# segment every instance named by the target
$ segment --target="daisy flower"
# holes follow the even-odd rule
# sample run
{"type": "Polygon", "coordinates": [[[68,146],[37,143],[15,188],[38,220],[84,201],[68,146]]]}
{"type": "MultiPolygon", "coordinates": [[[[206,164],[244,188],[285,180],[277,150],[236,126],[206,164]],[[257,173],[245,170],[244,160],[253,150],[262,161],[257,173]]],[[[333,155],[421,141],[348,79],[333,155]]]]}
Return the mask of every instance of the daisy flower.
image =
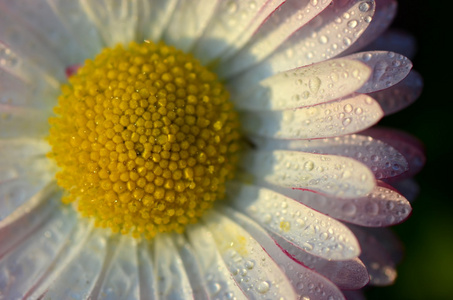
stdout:
{"type": "MultiPolygon", "coordinates": [[[[395,279],[400,246],[390,232],[382,228],[402,222],[409,216],[415,188],[410,178],[421,168],[424,159],[419,143],[400,131],[371,127],[384,116],[404,108],[418,97],[422,84],[408,57],[413,49],[413,40],[398,32],[386,31],[397,9],[395,0],[102,0],[0,0],[0,299],[345,299],[344,290],[360,289],[368,283],[385,286],[395,279]]],[[[361,296],[345,291],[351,297],[361,296]]]]}

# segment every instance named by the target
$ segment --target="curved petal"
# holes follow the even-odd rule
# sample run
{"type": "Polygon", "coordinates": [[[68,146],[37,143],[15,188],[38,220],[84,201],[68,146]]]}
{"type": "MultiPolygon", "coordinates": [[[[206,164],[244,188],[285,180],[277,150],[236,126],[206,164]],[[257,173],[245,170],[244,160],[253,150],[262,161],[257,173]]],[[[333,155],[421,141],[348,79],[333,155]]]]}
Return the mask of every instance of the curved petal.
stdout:
{"type": "Polygon", "coordinates": [[[206,64],[216,58],[230,47],[237,48],[236,43],[243,41],[240,35],[246,35],[250,36],[253,32],[253,28],[257,28],[272,11],[278,6],[281,1],[258,0],[253,2],[233,0],[234,1],[221,1],[217,7],[212,19],[205,31],[194,47],[193,52],[195,56],[199,58],[202,63],[206,64]],[[263,11],[268,11],[268,13],[263,13],[263,11]]]}
{"type": "Polygon", "coordinates": [[[381,51],[372,51],[370,52],[362,52],[346,56],[346,58],[358,60],[368,65],[372,70],[372,75],[369,79],[357,92],[362,93],[370,93],[391,87],[405,78],[409,73],[412,67],[412,64],[410,60],[404,56],[393,52],[381,51]]]}
{"type": "Polygon", "coordinates": [[[423,81],[421,76],[415,71],[411,70],[407,77],[406,77],[400,82],[390,87],[390,88],[375,92],[369,95],[376,100],[384,111],[385,115],[389,115],[401,110],[405,108],[411,104],[420,96],[423,86],[423,81]]]}
{"type": "Polygon", "coordinates": [[[351,199],[326,197],[321,195],[303,191],[285,189],[284,194],[314,209],[334,218],[358,225],[369,227],[381,227],[394,225],[402,222],[409,216],[412,210],[410,203],[399,193],[391,189],[380,186],[376,186],[367,196],[351,199]]]}
{"type": "Polygon", "coordinates": [[[279,247],[280,247],[291,257],[305,266],[326,277],[342,289],[356,289],[361,288],[369,282],[369,275],[365,266],[358,258],[356,258],[349,260],[327,260],[327,259],[311,255],[303,251],[293,245],[280,237],[276,235],[272,235],[279,247]]]}
{"type": "Polygon", "coordinates": [[[242,167],[253,175],[259,180],[263,180],[269,183],[284,187],[303,189],[307,189],[329,195],[348,198],[352,198],[365,195],[372,191],[375,186],[375,178],[371,172],[367,167],[355,160],[345,157],[330,155],[321,155],[302,152],[276,150],[278,151],[249,151],[243,155],[242,167]]]}
{"type": "Polygon", "coordinates": [[[260,298],[267,294],[277,298],[283,297],[290,299],[295,299],[295,293],[287,278],[279,267],[269,256],[263,249],[259,243],[245,230],[236,223],[217,211],[213,211],[202,218],[204,222],[213,236],[219,251],[234,279],[244,293],[249,298],[260,298]]]}
{"type": "Polygon", "coordinates": [[[110,262],[105,270],[104,277],[96,284],[100,286],[96,298],[100,297],[104,297],[107,299],[119,299],[136,300],[140,299],[139,280],[139,263],[137,253],[137,241],[133,238],[129,236],[122,236],[113,239],[109,245],[113,252],[110,262]]]}
{"type": "Polygon", "coordinates": [[[164,36],[164,40],[168,43],[175,46],[179,49],[187,52],[200,37],[211,19],[219,2],[218,0],[183,0],[178,2],[177,6],[176,6],[171,20],[165,30],[164,36]],[[182,27],[181,24],[185,24],[182,27]]]}
{"type": "Polygon", "coordinates": [[[330,281],[324,277],[302,265],[302,264],[289,257],[282,249],[278,247],[275,241],[268,235],[266,231],[261,228],[251,220],[238,212],[226,207],[224,209],[226,214],[251,234],[259,243],[266,252],[269,255],[278,263],[281,269],[286,275],[294,288],[300,299],[310,299],[314,300],[329,299],[339,300],[344,298],[340,290],[330,281]]]}
{"type": "Polygon", "coordinates": [[[235,77],[234,81],[238,82],[243,81],[245,85],[250,85],[279,72],[293,69],[297,67],[307,65],[337,56],[349,47],[359,37],[361,32],[366,28],[371,21],[374,13],[374,0],[346,0],[344,1],[335,1],[317,16],[288,39],[267,58],[255,66],[235,77]]]}
{"type": "Polygon", "coordinates": [[[309,139],[331,137],[353,133],[363,130],[373,125],[379,121],[383,115],[383,111],[375,100],[368,96],[361,94],[346,99],[320,104],[315,106],[305,107],[293,110],[277,111],[242,112],[241,117],[241,121],[244,131],[257,135],[282,139],[309,139]]]}
{"type": "Polygon", "coordinates": [[[282,110],[315,105],[326,102],[346,96],[352,93],[361,87],[366,82],[372,71],[364,64],[351,60],[336,59],[322,62],[277,74],[264,80],[257,86],[248,90],[245,94],[234,96],[232,98],[237,109],[252,110],[282,110]]]}
{"type": "Polygon", "coordinates": [[[200,266],[202,275],[209,297],[215,298],[216,297],[230,296],[239,299],[246,299],[246,297],[235,281],[231,279],[231,274],[217,249],[215,240],[211,232],[206,229],[204,225],[195,225],[187,228],[187,232],[190,242],[194,249],[200,266]]]}
{"type": "Polygon", "coordinates": [[[381,141],[368,136],[354,134],[326,139],[300,140],[283,140],[271,139],[254,136],[251,139],[254,144],[263,150],[277,150],[275,149],[300,151],[321,154],[328,154],[349,157],[357,160],[369,167],[377,179],[393,177],[400,175],[408,170],[408,163],[402,154],[389,145],[381,141]]]}
{"type": "Polygon", "coordinates": [[[248,43],[239,52],[232,56],[222,56],[218,69],[218,74],[222,77],[228,77],[248,68],[253,65],[262,60],[270,54],[289,37],[311,20],[331,3],[332,0],[315,1],[305,0],[290,0],[285,2],[274,12],[268,18],[257,30],[253,35],[248,43]]]}
{"type": "Polygon", "coordinates": [[[228,191],[231,204],[239,211],[245,213],[261,225],[265,229],[281,237],[309,253],[326,259],[341,260],[351,259],[357,257],[361,251],[357,241],[352,233],[341,223],[295,201],[271,190],[263,188],[241,184],[236,185],[229,186],[228,191]]]}

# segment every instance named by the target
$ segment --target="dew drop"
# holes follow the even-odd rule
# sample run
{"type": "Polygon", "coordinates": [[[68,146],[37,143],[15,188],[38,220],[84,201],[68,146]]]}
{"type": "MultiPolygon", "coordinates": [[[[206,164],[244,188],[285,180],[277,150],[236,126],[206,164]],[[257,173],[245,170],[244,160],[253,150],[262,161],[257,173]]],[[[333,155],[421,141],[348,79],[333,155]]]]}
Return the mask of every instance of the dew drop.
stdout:
{"type": "Polygon", "coordinates": [[[268,282],[264,281],[260,282],[257,286],[256,289],[259,293],[264,294],[268,292],[270,288],[270,284],[268,282]]]}
{"type": "Polygon", "coordinates": [[[312,161],[307,161],[304,165],[304,169],[307,171],[312,171],[314,168],[314,162],[312,161]]]}
{"type": "Polygon", "coordinates": [[[319,89],[321,84],[321,80],[317,77],[312,77],[314,78],[310,78],[309,83],[309,88],[312,93],[317,93],[319,89]]]}
{"type": "Polygon", "coordinates": [[[350,20],[347,24],[349,28],[353,28],[357,27],[358,23],[357,20],[350,20]]]}
{"type": "Polygon", "coordinates": [[[345,215],[350,216],[354,216],[357,210],[356,206],[352,203],[347,203],[342,206],[342,211],[345,215]]]}
{"type": "Polygon", "coordinates": [[[370,4],[366,2],[364,2],[359,5],[359,10],[362,12],[368,12],[370,9],[370,4]]]}

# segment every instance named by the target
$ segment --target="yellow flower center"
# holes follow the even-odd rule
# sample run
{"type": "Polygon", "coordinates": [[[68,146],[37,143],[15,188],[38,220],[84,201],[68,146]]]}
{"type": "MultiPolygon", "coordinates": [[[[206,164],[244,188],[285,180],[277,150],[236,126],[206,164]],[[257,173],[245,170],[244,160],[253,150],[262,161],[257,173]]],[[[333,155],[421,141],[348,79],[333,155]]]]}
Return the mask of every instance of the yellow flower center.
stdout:
{"type": "Polygon", "coordinates": [[[127,49],[120,45],[112,49],[106,48],[93,60],[89,60],[69,79],[69,83],[62,86],[62,93],[54,110],[57,116],[49,119],[51,126],[49,141],[53,150],[47,155],[55,160],[60,169],[56,176],[58,184],[67,191],[62,202],[76,204],[77,210],[84,216],[94,217],[97,226],[110,228],[115,232],[152,238],[159,232],[183,232],[187,224],[196,222],[215,200],[223,198],[225,191],[225,181],[232,178],[238,159],[240,139],[238,116],[229,100],[229,94],[214,74],[204,67],[193,57],[163,43],[155,44],[147,41],[141,44],[131,43],[127,49]]]}

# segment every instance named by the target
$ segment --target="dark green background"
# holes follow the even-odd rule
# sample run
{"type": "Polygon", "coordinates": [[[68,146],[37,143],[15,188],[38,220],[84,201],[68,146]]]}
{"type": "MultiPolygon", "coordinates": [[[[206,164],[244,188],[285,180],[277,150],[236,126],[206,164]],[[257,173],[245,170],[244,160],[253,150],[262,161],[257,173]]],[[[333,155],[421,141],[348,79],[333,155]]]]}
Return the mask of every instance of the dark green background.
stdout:
{"type": "Polygon", "coordinates": [[[422,94],[416,103],[404,111],[384,119],[382,124],[400,128],[416,136],[424,142],[428,159],[425,168],[416,178],[421,188],[421,193],[413,205],[413,213],[409,220],[395,228],[406,248],[405,257],[398,269],[398,277],[395,284],[389,287],[371,289],[367,294],[368,299],[453,299],[453,215],[452,211],[453,169],[452,159],[453,97],[450,91],[453,87],[452,76],[452,48],[450,40],[453,36],[453,16],[450,9],[445,6],[452,1],[442,0],[400,0],[398,16],[392,27],[408,30],[417,38],[418,50],[416,56],[413,60],[415,69],[421,73],[424,78],[425,86],[422,94]]]}

